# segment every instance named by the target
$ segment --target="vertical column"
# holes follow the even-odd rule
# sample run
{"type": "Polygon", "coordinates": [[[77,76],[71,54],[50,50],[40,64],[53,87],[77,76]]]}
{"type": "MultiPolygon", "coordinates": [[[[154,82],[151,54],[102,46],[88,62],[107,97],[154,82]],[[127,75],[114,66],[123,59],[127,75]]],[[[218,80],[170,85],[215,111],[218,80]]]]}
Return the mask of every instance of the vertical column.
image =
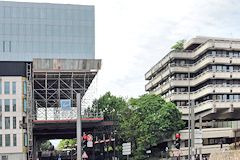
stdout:
{"type": "Polygon", "coordinates": [[[45,78],[45,120],[47,120],[47,104],[48,106],[47,99],[47,73],[46,71],[45,78]]]}
{"type": "Polygon", "coordinates": [[[82,135],[82,131],[81,116],[81,97],[80,93],[77,93],[77,124],[76,122],[77,126],[77,133],[76,131],[77,135],[77,160],[82,160],[82,148],[81,143],[82,135]]]}
{"type": "Polygon", "coordinates": [[[196,159],[195,158],[195,144],[194,140],[195,136],[195,120],[194,105],[194,100],[192,100],[191,103],[191,154],[192,160],[196,159]]]}

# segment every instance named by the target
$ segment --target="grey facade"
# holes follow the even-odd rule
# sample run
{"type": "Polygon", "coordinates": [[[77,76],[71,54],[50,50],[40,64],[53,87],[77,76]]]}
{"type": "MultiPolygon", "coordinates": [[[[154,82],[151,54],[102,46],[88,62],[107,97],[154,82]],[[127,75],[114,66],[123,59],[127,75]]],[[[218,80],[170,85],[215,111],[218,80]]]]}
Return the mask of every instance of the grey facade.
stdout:
{"type": "MultiPolygon", "coordinates": [[[[181,111],[183,120],[188,121],[189,117],[189,108],[191,105],[195,119],[195,129],[202,132],[202,144],[195,144],[195,149],[201,149],[202,154],[205,156],[222,149],[227,150],[234,146],[235,142],[240,140],[240,134],[239,130],[240,126],[240,119],[239,115],[240,111],[240,56],[240,39],[234,39],[211,37],[196,37],[186,42],[182,51],[172,51],[168,54],[156,64],[145,74],[145,78],[148,82],[145,87],[146,91],[156,94],[161,95],[165,100],[170,101],[176,104],[177,108],[181,111]]],[[[185,130],[181,130],[181,156],[188,157],[188,145],[189,133],[186,126],[185,130]]],[[[173,152],[172,156],[177,156],[173,154],[176,150],[173,144],[169,143],[169,146],[173,152]]]]}
{"type": "Polygon", "coordinates": [[[73,5],[57,4],[35,3],[11,2],[0,2],[0,61],[32,61],[33,58],[59,58],[82,59],[94,59],[95,55],[94,45],[95,46],[94,30],[95,26],[94,21],[94,6],[73,5]]]}

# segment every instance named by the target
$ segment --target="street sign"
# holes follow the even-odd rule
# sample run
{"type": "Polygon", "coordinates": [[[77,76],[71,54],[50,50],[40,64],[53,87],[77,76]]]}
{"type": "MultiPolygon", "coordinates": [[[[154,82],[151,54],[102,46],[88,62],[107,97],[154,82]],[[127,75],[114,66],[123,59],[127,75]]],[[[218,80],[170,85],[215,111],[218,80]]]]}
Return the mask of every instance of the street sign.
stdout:
{"type": "Polygon", "coordinates": [[[87,143],[87,147],[90,147],[88,148],[93,147],[93,141],[88,141],[87,143]]]}
{"type": "Polygon", "coordinates": [[[61,99],[60,101],[60,105],[63,110],[71,110],[71,99],[61,99]]]}
{"type": "Polygon", "coordinates": [[[85,151],[82,155],[83,160],[84,159],[87,159],[88,157],[87,153],[85,151]]]}
{"type": "Polygon", "coordinates": [[[131,143],[130,142],[128,143],[123,143],[122,146],[122,154],[125,155],[130,155],[131,153],[131,143]]]}
{"type": "Polygon", "coordinates": [[[151,154],[151,150],[147,150],[146,152],[147,154],[151,154]]]}
{"type": "Polygon", "coordinates": [[[202,134],[202,130],[198,129],[195,129],[194,139],[194,143],[195,147],[201,147],[203,142],[202,137],[203,137],[202,134]]]}

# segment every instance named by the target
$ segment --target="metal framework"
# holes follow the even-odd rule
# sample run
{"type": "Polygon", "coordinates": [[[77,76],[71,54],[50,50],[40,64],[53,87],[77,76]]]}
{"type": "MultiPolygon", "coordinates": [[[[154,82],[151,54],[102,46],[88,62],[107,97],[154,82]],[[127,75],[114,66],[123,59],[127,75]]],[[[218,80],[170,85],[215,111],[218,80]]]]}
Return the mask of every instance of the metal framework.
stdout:
{"type": "MultiPolygon", "coordinates": [[[[33,122],[40,120],[56,120],[77,119],[77,106],[76,102],[77,94],[80,93],[81,97],[83,97],[91,84],[98,71],[101,67],[101,60],[85,60],[57,59],[34,59],[33,62],[26,63],[27,93],[26,97],[27,101],[27,124],[28,146],[28,160],[32,160],[35,158],[33,136],[33,122]],[[65,100],[70,101],[70,106],[66,111],[60,106],[61,100],[65,100]]],[[[99,117],[103,115],[97,114],[93,117],[99,117]]]]}
{"type": "Polygon", "coordinates": [[[86,92],[92,81],[97,73],[98,72],[64,72],[58,71],[60,72],[33,72],[33,97],[34,95],[33,103],[35,107],[35,114],[37,119],[42,120],[48,120],[71,119],[76,119],[77,112],[76,105],[76,97],[77,93],[80,93],[82,97],[86,92]],[[71,110],[63,110],[60,106],[60,101],[64,99],[71,100],[71,110]]]}
{"type": "Polygon", "coordinates": [[[33,116],[32,93],[32,64],[30,63],[26,63],[26,67],[27,87],[27,127],[28,143],[28,160],[33,160],[33,129],[33,116]]]}

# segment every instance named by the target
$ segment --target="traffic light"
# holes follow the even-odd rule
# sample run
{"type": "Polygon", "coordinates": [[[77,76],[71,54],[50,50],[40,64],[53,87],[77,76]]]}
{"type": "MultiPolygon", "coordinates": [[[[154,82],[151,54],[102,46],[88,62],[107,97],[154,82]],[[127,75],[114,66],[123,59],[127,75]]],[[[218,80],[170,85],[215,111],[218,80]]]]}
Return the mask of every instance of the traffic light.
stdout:
{"type": "Polygon", "coordinates": [[[82,150],[86,151],[87,147],[87,135],[85,133],[82,138],[82,150]]]}
{"type": "Polygon", "coordinates": [[[175,138],[175,147],[178,149],[180,149],[180,144],[181,138],[180,140],[181,136],[180,133],[176,133],[175,138]]]}

